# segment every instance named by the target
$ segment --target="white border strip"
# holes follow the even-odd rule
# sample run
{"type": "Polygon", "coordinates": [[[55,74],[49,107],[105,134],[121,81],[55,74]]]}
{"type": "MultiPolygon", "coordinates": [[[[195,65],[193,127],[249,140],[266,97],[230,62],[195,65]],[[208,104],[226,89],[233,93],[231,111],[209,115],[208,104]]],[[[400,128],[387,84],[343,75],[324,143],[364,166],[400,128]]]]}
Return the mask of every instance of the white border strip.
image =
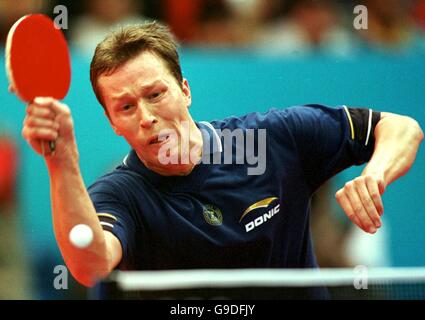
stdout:
{"type": "MultiPolygon", "coordinates": [[[[129,291],[146,290],[164,290],[198,288],[220,288],[260,286],[267,287],[276,287],[285,286],[292,287],[353,285],[354,281],[361,277],[356,269],[334,269],[218,269],[157,271],[116,271],[112,278],[116,280],[119,288],[129,291]]],[[[425,283],[425,268],[375,268],[371,269],[367,269],[367,276],[368,284],[388,282],[391,283],[407,283],[418,282],[425,283]]]]}
{"type": "Polygon", "coordinates": [[[113,228],[114,228],[114,225],[113,224],[101,221],[100,220],[100,224],[103,226],[107,226],[113,228]]]}
{"type": "Polygon", "coordinates": [[[216,143],[217,144],[219,148],[219,152],[221,152],[223,151],[222,147],[221,140],[214,127],[208,122],[204,121],[201,121],[199,122],[207,126],[213,131],[216,143]]]}
{"type": "Polygon", "coordinates": [[[373,110],[369,109],[368,125],[367,138],[366,136],[365,146],[369,145],[368,144],[369,139],[371,131],[372,125],[372,111],[373,110]]]}
{"type": "Polygon", "coordinates": [[[124,165],[124,166],[128,167],[127,161],[129,154],[127,154],[124,158],[122,162],[124,165]]]}

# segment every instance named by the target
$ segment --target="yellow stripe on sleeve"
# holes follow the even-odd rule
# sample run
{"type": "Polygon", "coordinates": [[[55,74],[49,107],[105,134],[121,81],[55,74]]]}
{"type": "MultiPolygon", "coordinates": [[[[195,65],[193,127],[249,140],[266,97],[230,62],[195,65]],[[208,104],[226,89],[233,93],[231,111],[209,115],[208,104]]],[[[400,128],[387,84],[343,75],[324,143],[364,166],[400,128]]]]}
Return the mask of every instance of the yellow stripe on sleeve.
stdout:
{"type": "Polygon", "coordinates": [[[347,107],[345,106],[343,106],[344,109],[348,119],[350,125],[351,133],[351,139],[354,140],[355,136],[354,128],[351,116],[349,112],[347,107]]]}
{"type": "Polygon", "coordinates": [[[102,213],[98,213],[97,216],[100,217],[105,217],[110,218],[116,221],[118,220],[116,217],[110,214],[102,213]]]}

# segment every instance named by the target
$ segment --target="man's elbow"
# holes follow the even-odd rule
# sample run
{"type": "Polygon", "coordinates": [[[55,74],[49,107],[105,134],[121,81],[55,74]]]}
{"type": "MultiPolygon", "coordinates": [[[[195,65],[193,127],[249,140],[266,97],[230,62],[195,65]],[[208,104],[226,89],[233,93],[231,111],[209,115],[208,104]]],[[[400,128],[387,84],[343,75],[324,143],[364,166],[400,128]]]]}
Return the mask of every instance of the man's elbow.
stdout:
{"type": "Polygon", "coordinates": [[[422,142],[424,138],[424,133],[419,124],[419,123],[416,122],[418,131],[418,138],[419,142],[422,142]]]}
{"type": "Polygon", "coordinates": [[[72,272],[73,276],[78,283],[84,286],[89,288],[93,287],[96,283],[97,282],[93,280],[93,278],[87,276],[86,274],[73,273],[72,272]]]}
{"type": "Polygon", "coordinates": [[[424,137],[424,134],[422,129],[418,122],[415,119],[408,117],[409,121],[410,119],[410,123],[409,127],[412,131],[412,135],[414,140],[415,141],[419,144],[423,141],[424,137]]]}
{"type": "Polygon", "coordinates": [[[111,271],[107,268],[90,266],[89,268],[86,267],[84,268],[80,266],[78,267],[70,268],[70,271],[72,275],[76,280],[78,282],[82,285],[86,287],[92,287],[101,280],[105,278],[109,275],[111,271]]]}
{"type": "Polygon", "coordinates": [[[408,139],[412,143],[416,145],[420,144],[424,138],[424,134],[418,122],[413,118],[408,116],[400,115],[389,114],[384,121],[388,119],[391,127],[395,128],[397,127],[401,129],[399,132],[400,135],[408,139]]]}
{"type": "Polygon", "coordinates": [[[413,118],[409,116],[398,114],[386,112],[381,112],[381,117],[376,129],[382,128],[385,132],[389,131],[390,132],[397,132],[405,137],[407,133],[414,138],[421,141],[423,140],[424,136],[423,132],[418,122],[413,118]]]}

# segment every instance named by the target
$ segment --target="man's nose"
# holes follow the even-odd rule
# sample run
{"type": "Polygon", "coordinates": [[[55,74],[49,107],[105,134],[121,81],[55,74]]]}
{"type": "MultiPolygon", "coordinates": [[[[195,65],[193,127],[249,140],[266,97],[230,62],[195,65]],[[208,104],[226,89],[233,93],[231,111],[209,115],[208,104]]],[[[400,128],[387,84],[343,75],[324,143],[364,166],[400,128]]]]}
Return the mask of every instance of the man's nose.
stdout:
{"type": "Polygon", "coordinates": [[[153,124],[157,123],[157,120],[155,116],[148,107],[147,107],[141,103],[139,103],[138,106],[138,113],[140,125],[143,128],[150,128],[153,124]]]}

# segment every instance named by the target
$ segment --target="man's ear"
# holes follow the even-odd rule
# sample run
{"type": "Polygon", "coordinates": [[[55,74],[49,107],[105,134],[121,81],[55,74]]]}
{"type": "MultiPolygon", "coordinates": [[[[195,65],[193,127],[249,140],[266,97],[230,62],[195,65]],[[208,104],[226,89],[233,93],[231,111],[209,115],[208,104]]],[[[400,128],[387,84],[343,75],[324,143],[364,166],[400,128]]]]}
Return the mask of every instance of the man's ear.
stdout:
{"type": "Polygon", "coordinates": [[[191,96],[191,92],[189,84],[187,80],[187,79],[184,78],[182,84],[182,90],[186,98],[187,102],[187,107],[188,109],[191,105],[192,100],[191,96]]]}

